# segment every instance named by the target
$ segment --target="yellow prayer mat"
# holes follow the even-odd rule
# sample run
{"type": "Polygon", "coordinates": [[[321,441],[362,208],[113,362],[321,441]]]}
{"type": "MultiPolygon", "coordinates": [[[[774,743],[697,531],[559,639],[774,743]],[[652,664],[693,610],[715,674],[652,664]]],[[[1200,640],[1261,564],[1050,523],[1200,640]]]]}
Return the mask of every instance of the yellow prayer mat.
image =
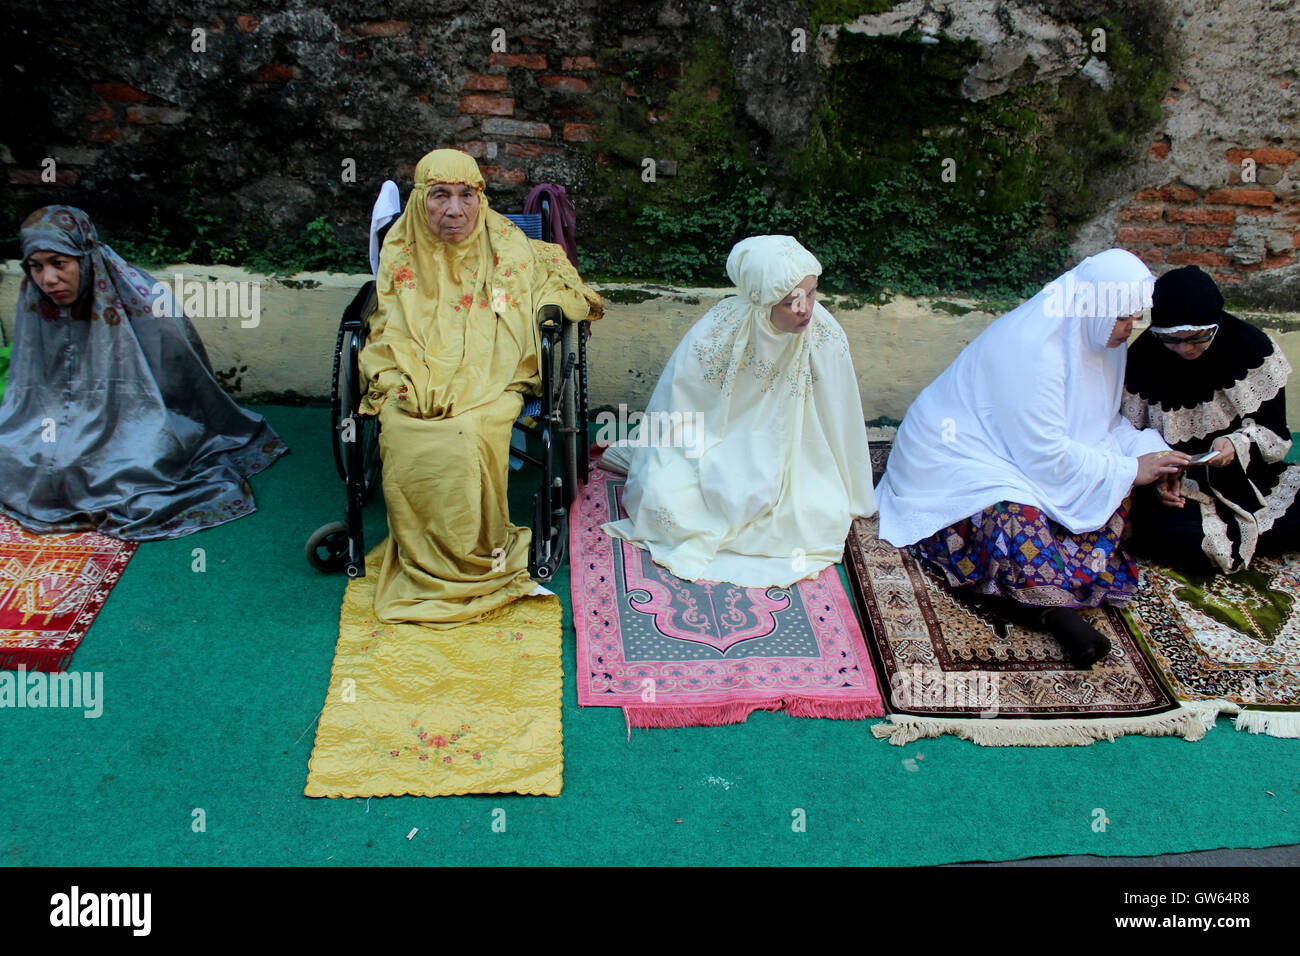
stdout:
{"type": "Polygon", "coordinates": [[[376,620],[372,608],[383,542],[367,556],[367,576],[350,581],[344,597],[338,641],[328,693],[320,718],[305,791],[309,797],[344,797],[399,795],[441,796],[474,793],[560,794],[562,785],[561,665],[561,606],[557,596],[528,597],[512,602],[480,621],[441,631],[414,624],[385,624],[376,620]]]}

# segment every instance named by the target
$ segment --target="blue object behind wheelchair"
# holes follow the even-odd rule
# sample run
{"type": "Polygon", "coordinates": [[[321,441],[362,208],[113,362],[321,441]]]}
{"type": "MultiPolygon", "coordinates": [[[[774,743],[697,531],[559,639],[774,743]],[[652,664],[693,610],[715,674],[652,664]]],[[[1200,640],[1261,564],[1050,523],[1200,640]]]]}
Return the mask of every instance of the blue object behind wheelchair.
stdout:
{"type": "MultiPolygon", "coordinates": [[[[567,553],[568,509],[588,475],[587,439],[586,335],[556,307],[548,306],[538,315],[541,343],[542,396],[528,398],[512,430],[510,468],[517,471],[527,464],[540,470],[543,483],[534,496],[533,533],[528,566],[534,580],[549,581],[567,553]],[[542,448],[539,456],[528,453],[527,437],[532,435],[542,448]]],[[[361,393],[358,360],[376,303],[374,280],[362,286],[341,319],[335,350],[331,395],[332,441],[336,467],[347,489],[346,520],[323,525],[307,540],[307,560],[321,571],[345,570],[349,578],[366,574],[362,509],[377,487],[380,469],[377,417],[358,415],[361,393]]],[[[550,231],[549,201],[543,200],[542,213],[507,215],[529,238],[548,239],[550,231]]],[[[378,232],[380,246],[396,214],[378,232]]]]}
{"type": "MultiPolygon", "coordinates": [[[[531,214],[507,214],[507,218],[511,219],[530,239],[543,239],[543,213],[531,214]]],[[[539,398],[526,403],[520,417],[520,421],[529,418],[536,418],[540,413],[541,403],[539,398]]],[[[514,429],[511,438],[512,449],[526,451],[526,443],[523,433],[514,429]]],[[[525,462],[512,452],[509,461],[509,468],[514,471],[521,470],[525,462]]],[[[549,211],[549,201],[543,200],[544,207],[549,211]]]]}
{"type": "Polygon", "coordinates": [[[547,213],[517,214],[505,214],[507,218],[514,222],[528,238],[540,240],[544,238],[544,217],[549,211],[549,201],[543,199],[543,206],[547,213]]]}

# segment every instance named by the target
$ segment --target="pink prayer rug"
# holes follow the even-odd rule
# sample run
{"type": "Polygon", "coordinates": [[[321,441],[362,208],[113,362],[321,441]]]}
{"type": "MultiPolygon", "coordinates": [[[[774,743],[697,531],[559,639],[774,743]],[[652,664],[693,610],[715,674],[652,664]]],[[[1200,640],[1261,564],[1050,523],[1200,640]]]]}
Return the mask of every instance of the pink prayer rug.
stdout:
{"type": "Polygon", "coordinates": [[[835,567],[786,588],[746,588],[724,582],[684,581],[653,562],[646,551],[605,534],[600,526],[616,514],[622,518],[621,494],[625,479],[593,466],[589,483],[580,493],[569,522],[573,609],[577,641],[579,706],[622,706],[629,726],[648,728],[722,725],[743,722],[755,710],[785,710],[793,716],[859,719],[884,715],[883,703],[862,632],[835,567]]]}
{"type": "Polygon", "coordinates": [[[37,534],[26,530],[8,517],[0,514],[0,668],[52,672],[64,670],[136,549],[138,544],[91,532],[64,534],[37,534]]]}

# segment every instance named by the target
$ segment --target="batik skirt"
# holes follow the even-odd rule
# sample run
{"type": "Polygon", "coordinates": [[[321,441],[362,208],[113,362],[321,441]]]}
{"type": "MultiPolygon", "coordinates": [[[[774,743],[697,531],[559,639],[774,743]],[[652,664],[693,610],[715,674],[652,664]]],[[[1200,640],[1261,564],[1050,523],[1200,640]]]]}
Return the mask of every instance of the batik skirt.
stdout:
{"type": "Polygon", "coordinates": [[[1037,507],[1002,501],[915,544],[916,553],[943,573],[951,586],[1011,599],[1023,604],[1045,607],[1096,607],[1103,603],[1122,605],[1128,602],[1138,586],[1138,569],[1120,544],[1129,517],[1130,499],[1126,499],[1101,529],[1076,535],[1049,518],[1037,507]]]}

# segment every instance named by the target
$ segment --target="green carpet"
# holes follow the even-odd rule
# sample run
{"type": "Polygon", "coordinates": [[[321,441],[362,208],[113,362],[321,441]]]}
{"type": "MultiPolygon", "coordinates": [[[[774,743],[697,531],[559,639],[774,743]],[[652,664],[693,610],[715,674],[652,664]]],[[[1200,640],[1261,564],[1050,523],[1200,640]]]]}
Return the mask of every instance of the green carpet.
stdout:
{"type": "MultiPolygon", "coordinates": [[[[104,713],[97,721],[66,710],[0,710],[0,859],[11,865],[93,865],[924,864],[1062,854],[1140,855],[1224,847],[1257,847],[1300,842],[1300,779],[1297,742],[1235,732],[1225,720],[1201,742],[1131,736],[1083,748],[984,748],[950,737],[899,748],[871,737],[871,723],[800,719],[760,712],[742,726],[627,733],[618,709],[577,709],[567,570],[555,582],[565,604],[565,781],[559,798],[505,796],[323,800],[302,796],[314,729],[329,676],[345,579],[317,574],[303,561],[304,540],[319,525],[342,516],[342,487],[333,470],[325,409],[262,408],[293,452],[253,481],[259,507],[256,515],[178,541],[143,544],[72,661],[71,670],[104,672],[104,713]],[[206,573],[192,572],[192,548],[205,549],[206,573]],[[195,810],[202,810],[206,832],[194,832],[195,810]]],[[[383,502],[371,504],[371,545],[383,536],[383,502]]],[[[515,494],[516,521],[524,521],[526,495],[515,494]]]]}

